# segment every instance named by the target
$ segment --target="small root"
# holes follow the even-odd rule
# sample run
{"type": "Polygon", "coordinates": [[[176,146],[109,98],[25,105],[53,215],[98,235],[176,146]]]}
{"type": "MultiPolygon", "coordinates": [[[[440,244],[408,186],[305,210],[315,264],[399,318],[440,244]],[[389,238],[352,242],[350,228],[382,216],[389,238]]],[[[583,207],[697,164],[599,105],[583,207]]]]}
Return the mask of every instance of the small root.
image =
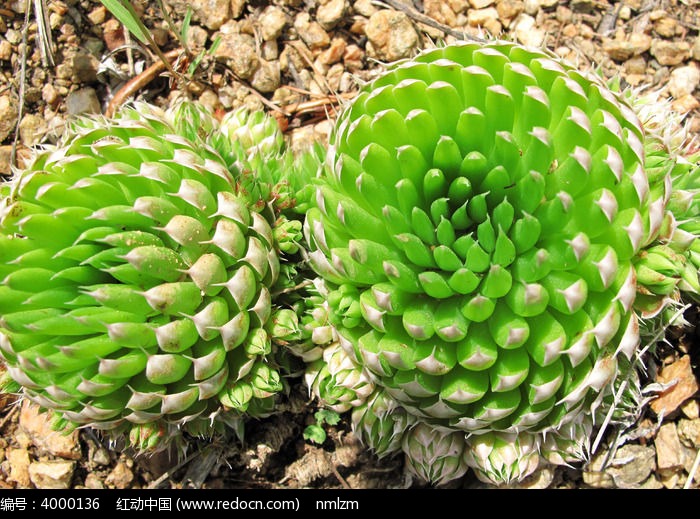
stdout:
{"type": "Polygon", "coordinates": [[[284,478],[279,482],[280,484],[290,479],[295,480],[300,486],[305,487],[316,480],[326,478],[333,475],[338,479],[343,486],[348,485],[336,469],[340,467],[351,468],[358,463],[363,447],[357,442],[349,442],[344,445],[337,446],[335,451],[329,454],[319,447],[310,447],[305,455],[287,467],[284,478]]]}

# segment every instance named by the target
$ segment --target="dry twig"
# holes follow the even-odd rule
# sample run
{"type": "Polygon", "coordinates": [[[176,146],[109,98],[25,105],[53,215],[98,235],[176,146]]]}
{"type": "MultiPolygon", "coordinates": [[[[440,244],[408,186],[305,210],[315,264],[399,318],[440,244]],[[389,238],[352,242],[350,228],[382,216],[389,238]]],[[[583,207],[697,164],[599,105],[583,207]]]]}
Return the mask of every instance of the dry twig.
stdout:
{"type": "MultiPolygon", "coordinates": [[[[109,104],[105,112],[105,117],[112,117],[120,106],[124,104],[128,99],[136,95],[136,93],[147,85],[152,81],[163,71],[167,68],[166,63],[160,59],[147,68],[141,73],[130,80],[120,89],[115,94],[109,104]]],[[[183,49],[177,49],[164,54],[169,62],[174,61],[182,54],[183,49]]]]}
{"type": "Polygon", "coordinates": [[[316,77],[320,79],[328,93],[336,95],[338,94],[329,84],[324,74],[321,73],[315,65],[310,51],[302,41],[296,40],[290,40],[288,43],[296,50],[299,55],[313,71],[316,77]]]}
{"type": "Polygon", "coordinates": [[[351,489],[352,487],[348,483],[342,476],[337,469],[335,465],[330,459],[330,457],[328,453],[324,451],[324,453],[329,462],[331,470],[336,479],[340,482],[341,486],[346,489],[351,489]]]}
{"type": "Polygon", "coordinates": [[[162,483],[171,478],[174,474],[178,470],[196,458],[201,455],[201,451],[197,451],[199,452],[195,452],[190,456],[188,456],[176,465],[167,471],[158,478],[149,484],[148,487],[150,489],[157,489],[162,483]]]}
{"type": "Polygon", "coordinates": [[[34,0],[35,17],[37,28],[38,44],[41,56],[42,64],[44,68],[55,67],[54,48],[51,36],[51,29],[49,19],[47,12],[45,0],[34,0]]]}
{"type": "MultiPolygon", "coordinates": [[[[335,111],[335,107],[341,104],[345,101],[353,98],[358,94],[354,93],[345,93],[327,96],[317,99],[289,104],[282,107],[278,107],[276,113],[272,114],[276,119],[282,131],[286,131],[289,122],[288,118],[305,114],[320,112],[318,117],[325,118],[329,117],[327,108],[330,107],[335,111]]],[[[307,125],[310,122],[306,121],[307,125]]]]}
{"type": "Polygon", "coordinates": [[[415,9],[403,3],[399,0],[381,0],[381,2],[372,2],[379,4],[385,4],[393,8],[406,14],[409,18],[439,30],[446,34],[454,37],[460,40],[470,40],[480,42],[484,42],[487,40],[474,36],[472,36],[462,31],[458,31],[438,22],[432,18],[421,13],[415,9]]]}
{"type": "Polygon", "coordinates": [[[18,111],[16,128],[11,150],[10,159],[10,165],[14,166],[16,162],[17,147],[20,131],[20,125],[24,111],[24,104],[26,85],[26,75],[28,40],[28,33],[31,10],[31,4],[30,0],[25,0],[25,17],[22,35],[22,51],[19,83],[19,92],[18,111]]]}
{"type": "Polygon", "coordinates": [[[16,406],[13,406],[3,418],[0,422],[0,429],[2,429],[7,422],[12,418],[12,416],[18,412],[19,406],[15,405],[16,406]]]}

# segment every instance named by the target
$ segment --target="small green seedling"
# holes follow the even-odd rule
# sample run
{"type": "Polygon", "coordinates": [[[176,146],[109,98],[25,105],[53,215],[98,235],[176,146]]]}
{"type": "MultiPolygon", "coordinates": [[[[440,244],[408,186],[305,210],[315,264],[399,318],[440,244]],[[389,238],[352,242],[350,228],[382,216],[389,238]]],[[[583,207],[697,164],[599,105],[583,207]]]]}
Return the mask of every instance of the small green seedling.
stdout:
{"type": "Polygon", "coordinates": [[[339,414],[335,411],[322,409],[316,412],[314,415],[317,424],[313,424],[306,427],[303,434],[304,439],[320,445],[324,443],[327,437],[327,434],[323,427],[324,423],[332,426],[338,424],[340,420],[339,414]]]}

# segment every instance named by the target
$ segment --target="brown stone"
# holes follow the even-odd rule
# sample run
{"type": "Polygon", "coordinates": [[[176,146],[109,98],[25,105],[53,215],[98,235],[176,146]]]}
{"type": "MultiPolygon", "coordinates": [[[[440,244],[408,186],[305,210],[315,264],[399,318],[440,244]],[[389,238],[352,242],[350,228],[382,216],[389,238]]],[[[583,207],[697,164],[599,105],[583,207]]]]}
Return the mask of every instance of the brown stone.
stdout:
{"type": "Polygon", "coordinates": [[[639,487],[641,489],[651,490],[664,488],[662,483],[660,483],[658,479],[652,474],[647,480],[642,483],[639,487]]]}
{"type": "Polygon", "coordinates": [[[565,6],[559,5],[556,9],[556,17],[559,22],[563,24],[567,24],[573,22],[573,14],[571,10],[565,6]]]}
{"type": "Polygon", "coordinates": [[[688,64],[690,65],[678,67],[671,72],[668,87],[669,91],[674,98],[679,98],[685,95],[693,93],[700,83],[700,67],[694,63],[688,64]]]}
{"type": "Polygon", "coordinates": [[[91,489],[98,490],[106,488],[98,475],[94,473],[89,473],[85,478],[84,484],[86,488],[91,489]]]}
{"type": "Polygon", "coordinates": [[[343,19],[348,7],[346,0],[321,0],[321,5],[317,8],[316,17],[317,22],[326,30],[331,30],[343,19]]]}
{"type": "Polygon", "coordinates": [[[230,4],[231,14],[231,18],[238,19],[243,13],[247,0],[231,0],[230,4]]]}
{"type": "Polygon", "coordinates": [[[693,116],[689,118],[691,119],[688,121],[688,127],[690,132],[693,133],[700,133],[700,116],[696,115],[693,116]]]}
{"type": "Polygon", "coordinates": [[[87,16],[91,23],[95,25],[102,24],[106,18],[107,10],[105,6],[100,6],[90,11],[87,16]]]}
{"type": "MultiPolygon", "coordinates": [[[[691,474],[693,471],[693,467],[695,460],[698,456],[699,450],[695,448],[690,448],[686,446],[681,442],[681,449],[683,464],[683,468],[687,474],[691,474]]],[[[700,486],[700,482],[698,482],[694,477],[695,486],[700,486]]]]}
{"type": "MultiPolygon", "coordinates": [[[[0,175],[10,175],[12,171],[10,162],[12,149],[12,145],[8,144],[9,145],[0,145],[0,175]]],[[[16,147],[16,156],[15,158],[17,167],[21,169],[26,168],[33,159],[33,152],[21,144],[16,147]]],[[[0,394],[0,400],[7,403],[14,402],[16,399],[15,395],[0,394]]]]}
{"type": "Polygon", "coordinates": [[[663,37],[670,38],[674,36],[678,31],[678,25],[677,21],[673,18],[669,17],[664,17],[656,22],[654,25],[654,29],[656,33],[663,37]]]}
{"type": "Polygon", "coordinates": [[[321,53],[318,58],[319,62],[324,65],[331,65],[341,60],[346,50],[346,43],[344,39],[340,38],[334,38],[331,42],[330,47],[321,53]]]}
{"type": "Polygon", "coordinates": [[[349,29],[349,33],[361,36],[365,36],[365,30],[368,20],[365,18],[360,16],[356,16],[353,18],[353,22],[349,29]]]}
{"type": "Polygon", "coordinates": [[[275,6],[269,6],[261,13],[259,21],[260,21],[261,33],[263,40],[267,41],[277,39],[282,33],[285,26],[289,21],[288,17],[283,10],[275,6]]]}
{"type": "Polygon", "coordinates": [[[696,60],[700,62],[700,36],[699,36],[695,38],[693,46],[691,50],[691,57],[696,60]]]}
{"type": "Polygon", "coordinates": [[[513,19],[523,12],[524,8],[522,0],[500,0],[496,5],[497,13],[500,19],[504,24],[508,24],[513,19]]]}
{"type": "Polygon", "coordinates": [[[13,48],[11,44],[6,40],[2,40],[0,43],[0,60],[6,61],[10,60],[13,52],[13,48]]]}
{"type": "Polygon", "coordinates": [[[663,392],[654,400],[650,404],[651,409],[658,415],[662,414],[666,416],[673,412],[684,402],[698,391],[698,383],[692,370],[690,362],[690,356],[686,355],[678,360],[662,369],[657,376],[657,382],[664,384],[675,381],[675,383],[663,392]]]}
{"type": "Polygon", "coordinates": [[[562,35],[568,38],[572,38],[576,36],[578,34],[578,30],[575,24],[567,24],[562,30],[562,35]]]}
{"type": "Polygon", "coordinates": [[[674,111],[684,114],[694,110],[700,106],[700,101],[694,96],[690,94],[687,94],[674,101],[671,106],[674,111]]]}
{"type": "Polygon", "coordinates": [[[541,29],[537,28],[535,18],[527,14],[521,14],[513,23],[513,32],[518,40],[525,46],[538,47],[543,43],[545,36],[545,32],[541,29]]]}
{"type": "Polygon", "coordinates": [[[627,74],[625,79],[629,85],[633,86],[637,86],[645,82],[650,82],[650,77],[644,74],[635,74],[627,74]]]}
{"type": "Polygon", "coordinates": [[[19,126],[20,141],[24,146],[31,147],[41,143],[48,129],[46,122],[43,117],[33,114],[27,114],[23,116],[19,126]]]}
{"type": "Polygon", "coordinates": [[[679,487],[680,479],[678,472],[674,471],[666,471],[659,474],[659,478],[662,485],[667,489],[673,489],[679,487]]]}
{"type": "Polygon", "coordinates": [[[331,91],[332,92],[336,92],[340,91],[340,84],[342,79],[345,74],[344,66],[340,63],[336,63],[330,67],[326,75],[326,80],[331,91]]]}
{"type": "Polygon", "coordinates": [[[110,473],[105,480],[105,483],[112,488],[121,489],[129,488],[134,479],[134,474],[124,461],[119,461],[110,473]]]}
{"type": "Polygon", "coordinates": [[[687,401],[681,406],[681,410],[686,417],[691,420],[695,419],[700,418],[700,404],[697,399],[692,399],[687,401]]]}
{"type": "Polygon", "coordinates": [[[363,64],[364,53],[362,49],[356,45],[352,44],[347,46],[343,56],[343,62],[345,66],[348,71],[353,72],[357,71],[361,69],[363,64]]]}
{"type": "MultiPolygon", "coordinates": [[[[7,172],[9,173],[10,170],[9,165],[9,160],[11,148],[11,144],[7,146],[0,146],[0,174],[6,174],[8,173],[3,173],[5,167],[7,172]],[[9,148],[6,152],[5,148],[9,148]]],[[[2,410],[16,401],[18,397],[14,394],[0,392],[0,410],[2,410]]],[[[0,366],[0,373],[4,372],[4,368],[0,366]]]]}
{"type": "Polygon", "coordinates": [[[617,39],[603,39],[603,49],[613,60],[620,61],[624,61],[629,59],[634,56],[637,56],[645,52],[651,47],[652,41],[648,35],[639,33],[632,33],[628,38],[623,40],[617,39]]]}
{"type": "Polygon", "coordinates": [[[297,49],[292,45],[290,44],[285,46],[280,54],[279,60],[281,69],[286,71],[293,67],[298,72],[302,71],[306,65],[306,63],[297,49]]]}
{"type": "MultiPolygon", "coordinates": [[[[0,145],[0,175],[6,175],[6,176],[11,174],[11,166],[10,161],[12,150],[12,145],[8,144],[9,145],[0,145]]],[[[4,397],[9,395],[3,394],[4,397]]]]}
{"type": "Polygon", "coordinates": [[[489,6],[494,3],[495,0],[469,0],[469,3],[473,9],[481,9],[489,6]]]}
{"type": "Polygon", "coordinates": [[[101,108],[99,100],[95,90],[91,87],[85,87],[70,93],[65,99],[66,114],[75,115],[86,113],[101,113],[101,108]]]}
{"type": "Polygon", "coordinates": [[[27,450],[22,448],[17,449],[9,448],[6,452],[6,457],[10,467],[8,479],[16,483],[19,488],[28,488],[30,484],[29,470],[30,460],[29,454],[27,450]]]}
{"type": "Polygon", "coordinates": [[[51,82],[47,82],[42,89],[42,99],[49,105],[53,105],[59,100],[59,96],[57,90],[51,82]]]}
{"type": "Polygon", "coordinates": [[[224,58],[235,74],[244,79],[249,79],[257,69],[259,61],[256,50],[254,38],[247,34],[242,34],[222,31],[221,36],[221,42],[215,53],[217,58],[224,58]]]}
{"type": "Polygon", "coordinates": [[[690,57],[690,44],[684,41],[667,41],[658,39],[654,39],[651,44],[651,53],[661,65],[668,65],[673,66],[678,65],[690,57]]]}
{"type": "Polygon", "coordinates": [[[456,26],[456,13],[451,9],[450,5],[442,0],[425,0],[423,2],[425,14],[431,18],[444,25],[452,27],[456,26]]]}
{"type": "Polygon", "coordinates": [[[393,61],[409,57],[420,44],[420,38],[407,14],[390,10],[383,10],[374,14],[370,19],[365,29],[366,34],[369,40],[368,51],[378,58],[384,60],[393,61]]]}
{"type": "Polygon", "coordinates": [[[36,488],[43,489],[55,489],[57,490],[70,488],[73,475],[76,463],[74,461],[54,460],[56,461],[42,461],[32,462],[29,467],[29,477],[36,488]]]}
{"type": "Polygon", "coordinates": [[[178,13],[184,15],[188,7],[192,8],[193,14],[192,18],[212,30],[217,30],[226,22],[230,19],[231,11],[231,0],[171,0],[167,3],[178,13]]]}
{"type": "Polygon", "coordinates": [[[645,74],[647,65],[645,59],[641,56],[636,56],[624,62],[624,67],[627,74],[645,74]]]}
{"type": "Polygon", "coordinates": [[[676,428],[675,423],[667,423],[662,425],[657,433],[654,443],[656,449],[657,463],[658,470],[675,470],[683,467],[683,457],[681,449],[681,445],[676,428]]]}
{"type": "Polygon", "coordinates": [[[524,11],[529,15],[533,15],[533,16],[537,14],[541,7],[541,0],[524,0],[524,11]]]}
{"type": "Polygon", "coordinates": [[[8,95],[2,95],[0,98],[0,142],[4,141],[14,130],[17,123],[18,111],[16,99],[8,95]]]}
{"type": "Polygon", "coordinates": [[[679,439],[688,447],[700,448],[700,419],[694,419],[690,420],[684,419],[678,420],[677,428],[679,439]]]}
{"type": "Polygon", "coordinates": [[[279,61],[273,61],[259,60],[259,65],[250,80],[251,86],[260,92],[265,93],[270,93],[275,91],[280,85],[280,66],[279,61]]]}
{"type": "Polygon", "coordinates": [[[610,475],[618,488],[636,488],[651,475],[655,468],[655,455],[653,448],[646,446],[631,444],[627,444],[618,449],[613,460],[605,470],[606,473],[610,475]]]}
{"type": "Polygon", "coordinates": [[[434,20],[449,27],[454,27],[457,23],[457,13],[454,12],[448,3],[441,0],[426,0],[422,3],[425,9],[425,14],[434,20]]]}
{"type": "Polygon", "coordinates": [[[660,36],[666,38],[671,38],[675,35],[677,27],[677,22],[675,18],[668,16],[664,14],[658,18],[654,20],[654,31],[660,36]]]}
{"type": "Polygon", "coordinates": [[[328,34],[318,22],[312,21],[309,13],[305,12],[300,12],[295,18],[294,23],[294,27],[300,37],[311,50],[326,48],[330,43],[330,37],[328,34]]]}
{"type": "MultiPolygon", "coordinates": [[[[453,12],[457,14],[466,13],[470,6],[470,2],[467,2],[467,0],[446,0],[453,12]]],[[[481,0],[476,0],[477,4],[481,0]]],[[[488,3],[493,3],[493,0],[488,3]]]]}
{"type": "Polygon", "coordinates": [[[279,48],[277,40],[272,40],[263,42],[261,50],[263,59],[269,61],[273,61],[279,59],[279,48]]]}
{"type": "Polygon", "coordinates": [[[498,20],[498,11],[493,7],[488,7],[484,9],[480,9],[470,10],[467,17],[468,24],[473,27],[480,27],[485,29],[493,34],[497,34],[501,26],[498,20]]]}
{"type": "Polygon", "coordinates": [[[371,0],[356,0],[353,4],[353,9],[356,13],[368,18],[378,11],[377,7],[373,5],[371,0]]]}
{"type": "Polygon", "coordinates": [[[117,19],[110,19],[103,25],[103,39],[108,50],[112,51],[119,47],[123,46],[125,43],[125,38],[123,26],[117,19]]]}
{"type": "Polygon", "coordinates": [[[67,435],[52,430],[50,426],[50,415],[46,412],[40,412],[39,407],[26,400],[23,403],[19,419],[19,427],[28,435],[40,454],[48,454],[67,459],[78,460],[81,456],[81,451],[79,443],[79,436],[77,430],[67,435]]]}

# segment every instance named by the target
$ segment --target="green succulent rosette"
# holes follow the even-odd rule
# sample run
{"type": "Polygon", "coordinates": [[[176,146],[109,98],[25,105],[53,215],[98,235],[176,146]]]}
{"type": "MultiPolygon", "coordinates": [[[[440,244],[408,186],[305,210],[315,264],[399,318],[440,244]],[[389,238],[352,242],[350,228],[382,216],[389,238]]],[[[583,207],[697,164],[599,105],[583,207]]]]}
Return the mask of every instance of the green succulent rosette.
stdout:
{"type": "Polygon", "coordinates": [[[634,304],[641,317],[658,321],[662,324],[684,324],[684,320],[677,313],[683,303],[700,301],[700,281],[698,277],[700,266],[700,243],[697,239],[700,234],[700,154],[682,121],[682,115],[671,110],[668,100],[661,99],[658,91],[630,97],[645,127],[646,170],[651,184],[663,184],[667,194],[665,212],[662,216],[660,231],[653,241],[640,252],[634,261],[638,280],[638,295],[634,304]]]}
{"type": "MultiPolygon", "coordinates": [[[[667,168],[647,174],[646,135],[638,116],[622,96],[611,91],[599,78],[583,73],[545,51],[498,40],[485,43],[460,43],[423,52],[416,58],[396,64],[366,86],[339,117],[328,154],[327,171],[316,180],[316,193],[304,225],[311,267],[328,283],[328,314],[347,353],[405,411],[427,425],[477,438],[527,436],[536,452],[542,438],[597,410],[617,377],[634,368],[634,356],[639,343],[639,324],[634,305],[639,287],[635,268],[641,249],[660,240],[671,195],[671,171],[667,168]]],[[[509,478],[523,477],[531,461],[511,470],[509,478]]],[[[481,471],[499,480],[499,471],[481,471]]]]}
{"type": "Polygon", "coordinates": [[[407,430],[418,422],[416,418],[408,413],[402,408],[382,389],[376,389],[373,393],[367,397],[362,404],[353,408],[351,416],[351,422],[353,431],[374,453],[379,459],[395,453],[401,450],[403,438],[407,430]]]}
{"type": "Polygon", "coordinates": [[[407,471],[422,480],[432,482],[438,485],[443,484],[463,476],[469,468],[467,464],[468,458],[464,455],[466,446],[464,433],[431,426],[424,423],[419,422],[406,431],[402,438],[402,448],[406,455],[406,467],[407,471]]]}
{"type": "Polygon", "coordinates": [[[136,446],[151,448],[161,446],[182,428],[204,435],[218,429],[215,422],[268,414],[284,384],[278,367],[276,337],[285,333],[270,320],[274,305],[271,295],[279,281],[283,248],[291,249],[300,232],[279,232],[279,226],[291,226],[277,202],[292,199],[285,190],[284,165],[289,163],[278,130],[255,119],[253,138],[235,140],[246,126],[245,114],[236,113],[237,130],[223,131],[216,119],[199,105],[184,102],[165,112],[145,103],[124,109],[112,120],[86,119],[76,122],[58,145],[39,150],[29,168],[15,174],[0,210],[0,353],[9,374],[27,398],[56,412],[58,427],[85,426],[126,432],[136,446]]]}
{"type": "Polygon", "coordinates": [[[520,480],[532,473],[539,466],[539,436],[527,433],[517,435],[513,433],[487,433],[483,435],[474,436],[467,440],[469,448],[465,452],[466,463],[472,468],[479,479],[484,482],[489,483],[496,481],[507,483],[520,480]]]}
{"type": "Polygon", "coordinates": [[[306,384],[314,395],[327,407],[339,413],[347,411],[362,404],[373,391],[374,387],[362,368],[356,365],[339,344],[339,342],[327,347],[323,350],[323,358],[311,363],[307,368],[305,374],[306,384]]]}
{"type": "MultiPolygon", "coordinates": [[[[683,315],[684,305],[690,302],[697,302],[700,291],[697,272],[700,267],[693,262],[693,251],[689,249],[682,251],[665,243],[657,243],[642,252],[635,261],[635,268],[638,275],[638,292],[635,307],[644,320],[644,330],[663,329],[669,325],[684,326],[688,324],[683,315]]],[[[643,336],[652,335],[645,332],[643,336]]],[[[685,249],[689,244],[683,244],[685,249]]]]}

